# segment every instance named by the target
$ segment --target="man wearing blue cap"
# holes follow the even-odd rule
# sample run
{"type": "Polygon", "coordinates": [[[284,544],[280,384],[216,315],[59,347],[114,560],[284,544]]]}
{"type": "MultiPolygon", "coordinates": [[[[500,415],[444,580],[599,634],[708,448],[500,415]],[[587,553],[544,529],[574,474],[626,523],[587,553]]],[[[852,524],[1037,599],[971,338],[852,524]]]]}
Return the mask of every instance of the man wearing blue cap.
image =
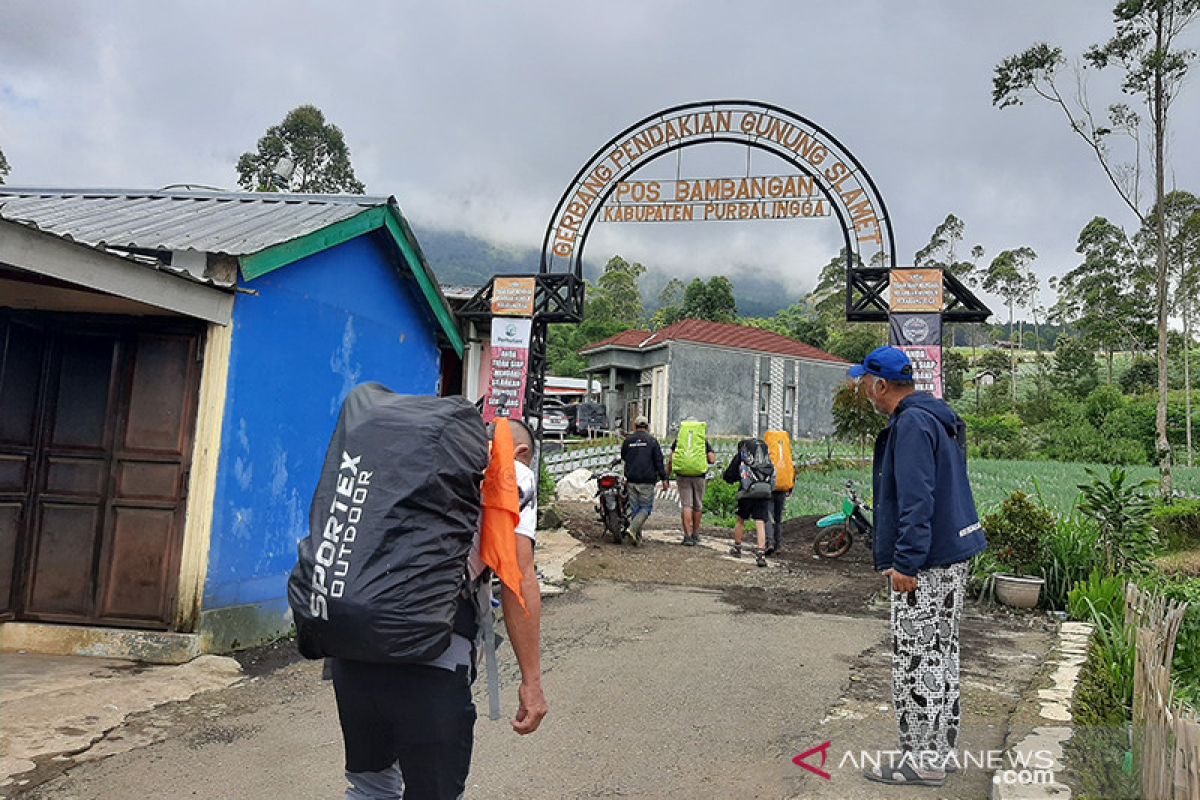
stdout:
{"type": "Polygon", "coordinates": [[[878,413],[890,419],[875,443],[873,479],[875,568],[891,579],[891,623],[893,642],[893,696],[900,732],[899,757],[865,772],[867,779],[890,784],[942,785],[947,771],[957,770],[960,720],[959,627],[968,575],[968,560],[987,547],[966,472],[966,426],[946,403],[915,389],[912,364],[905,352],[893,347],[880,347],[850,371],[878,413]]]}

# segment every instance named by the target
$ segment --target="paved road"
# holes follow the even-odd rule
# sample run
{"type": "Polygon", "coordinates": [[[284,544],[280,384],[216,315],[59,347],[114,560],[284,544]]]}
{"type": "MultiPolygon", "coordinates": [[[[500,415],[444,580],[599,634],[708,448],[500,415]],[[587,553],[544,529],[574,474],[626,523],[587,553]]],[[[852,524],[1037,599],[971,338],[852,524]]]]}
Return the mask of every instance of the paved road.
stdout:
{"type": "MultiPolygon", "coordinates": [[[[876,619],[806,615],[786,616],[741,613],[710,591],[600,583],[549,601],[545,614],[546,688],[553,709],[542,731],[519,739],[503,721],[480,720],[469,796],[528,800],[615,797],[695,798],[792,796],[801,789],[791,757],[814,743],[827,707],[846,684],[852,658],[878,643],[884,631],[876,619]]],[[[122,734],[134,736],[148,726],[165,738],[156,744],[78,767],[27,796],[42,799],[189,798],[253,800],[339,797],[341,748],[331,689],[319,680],[318,664],[295,664],[238,687],[204,695],[190,703],[151,712],[122,734]]],[[[506,712],[514,709],[511,664],[506,664],[509,680],[505,695],[506,712]]]]}
{"type": "MultiPolygon", "coordinates": [[[[520,739],[505,721],[479,720],[468,798],[539,800],[578,798],[830,798],[868,800],[904,796],[977,800],[988,795],[990,775],[976,770],[953,776],[941,790],[890,789],[865,782],[844,760],[847,753],[894,746],[885,610],[871,601],[880,581],[860,558],[814,563],[798,531],[783,560],[764,570],[722,557],[714,550],[650,542],[637,549],[590,543],[565,569],[584,581],[544,606],[544,667],[551,715],[539,733],[520,739]],[[830,741],[827,781],[791,763],[794,755],[830,741]]],[[[13,798],[52,800],[340,798],[342,752],[331,688],[319,680],[319,663],[290,663],[241,684],[137,715],[90,750],[62,763],[69,772],[13,798]]],[[[972,604],[964,624],[964,745],[974,749],[1002,748],[1013,709],[1034,678],[1052,639],[1038,620],[983,613],[972,604]]],[[[505,712],[515,711],[515,668],[508,648],[502,649],[505,712]]]]}

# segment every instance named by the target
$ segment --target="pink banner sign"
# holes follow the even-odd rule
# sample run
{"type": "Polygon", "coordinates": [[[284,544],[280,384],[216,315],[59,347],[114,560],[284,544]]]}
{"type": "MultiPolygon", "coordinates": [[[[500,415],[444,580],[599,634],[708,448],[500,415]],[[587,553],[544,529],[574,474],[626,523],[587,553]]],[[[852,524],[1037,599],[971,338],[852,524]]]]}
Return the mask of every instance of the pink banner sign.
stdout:
{"type": "Polygon", "coordinates": [[[528,373],[531,319],[522,319],[495,317],[492,322],[491,341],[491,356],[488,386],[483,409],[484,422],[489,423],[500,416],[523,421],[525,392],[528,373]]]}
{"type": "Polygon", "coordinates": [[[941,399],[943,395],[942,372],[942,346],[924,346],[906,345],[898,347],[909,356],[913,364],[914,380],[917,390],[930,393],[941,399]]]}

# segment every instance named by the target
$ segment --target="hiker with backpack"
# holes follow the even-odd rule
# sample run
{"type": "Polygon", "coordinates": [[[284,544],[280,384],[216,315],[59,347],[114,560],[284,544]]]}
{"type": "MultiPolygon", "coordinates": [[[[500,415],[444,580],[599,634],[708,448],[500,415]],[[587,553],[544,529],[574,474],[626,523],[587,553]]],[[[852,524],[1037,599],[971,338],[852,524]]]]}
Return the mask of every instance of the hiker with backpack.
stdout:
{"type": "Polygon", "coordinates": [[[673,445],[666,469],[668,474],[675,476],[681,510],[683,535],[681,545],[694,546],[698,544],[703,512],[703,502],[706,489],[708,467],[716,462],[716,456],[707,438],[707,428],[706,423],[688,417],[681,423],[679,433],[673,445]]]}
{"type": "MultiPolygon", "coordinates": [[[[540,596],[533,560],[536,514],[536,481],[530,468],[534,438],[521,422],[505,420],[497,424],[493,446],[477,409],[465,399],[400,396],[375,383],[356,386],[344,402],[312,503],[309,536],[299,541],[299,558],[288,584],[288,598],[296,625],[298,646],[304,657],[329,659],[344,744],[348,800],[454,800],[462,795],[469,772],[476,715],[471,689],[481,648],[494,664],[489,567],[501,580],[505,624],[522,675],[513,730],[521,735],[536,731],[548,710],[540,682],[540,596]]],[[[493,719],[499,716],[498,700],[493,699],[493,719]]]]}
{"type": "Polygon", "coordinates": [[[795,467],[793,462],[792,445],[789,434],[785,431],[767,431],[764,436],[775,470],[775,483],[771,498],[771,529],[766,554],[769,556],[782,550],[782,530],[783,516],[787,499],[790,495],[795,483],[795,467]]]}
{"type": "Polygon", "coordinates": [[[753,519],[756,530],[755,560],[758,567],[766,567],[766,524],[770,516],[771,498],[775,483],[775,470],[766,442],[757,438],[748,438],[740,441],[736,450],[723,474],[725,482],[738,485],[736,519],[734,531],[734,544],[730,549],[730,555],[740,558],[746,522],[753,519]]]}

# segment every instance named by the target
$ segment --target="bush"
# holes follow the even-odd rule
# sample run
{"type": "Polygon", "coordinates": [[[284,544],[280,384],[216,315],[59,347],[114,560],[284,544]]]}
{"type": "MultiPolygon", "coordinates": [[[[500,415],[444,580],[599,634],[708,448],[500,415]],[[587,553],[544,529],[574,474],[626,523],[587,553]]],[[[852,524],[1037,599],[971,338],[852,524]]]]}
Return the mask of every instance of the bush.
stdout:
{"type": "Polygon", "coordinates": [[[538,487],[538,503],[539,507],[545,507],[554,501],[556,489],[556,481],[551,477],[544,464],[540,468],[538,487]]]}
{"type": "Polygon", "coordinates": [[[1151,513],[1151,521],[1163,544],[1170,550],[1182,550],[1200,546],[1200,500],[1177,501],[1170,505],[1157,505],[1151,513]]]}
{"type": "Polygon", "coordinates": [[[1179,631],[1172,666],[1172,676],[1177,696],[1190,703],[1193,708],[1200,708],[1200,579],[1170,577],[1153,573],[1141,582],[1143,588],[1172,600],[1187,602],[1188,608],[1179,631]]]}
{"type": "Polygon", "coordinates": [[[714,517],[714,522],[724,527],[732,527],[736,511],[738,486],[719,479],[708,480],[704,500],[705,513],[714,517]]]}
{"type": "Polygon", "coordinates": [[[1053,609],[1064,610],[1068,608],[1068,593],[1078,582],[1086,580],[1091,573],[1102,566],[1102,560],[1096,546],[1098,531],[1091,520],[1075,512],[1067,516],[1058,517],[1055,529],[1047,541],[1041,571],[1045,584],[1042,596],[1042,605],[1053,609]]]}
{"type": "Polygon", "coordinates": [[[1104,567],[1107,574],[1135,573],[1140,574],[1147,572],[1157,546],[1157,537],[1151,522],[1153,502],[1146,491],[1156,484],[1151,479],[1135,484],[1127,482],[1127,473],[1117,466],[1110,473],[1107,480],[1088,470],[1093,482],[1079,485],[1082,495],[1079,505],[1080,512],[1095,521],[1098,531],[1097,543],[1104,558],[1104,567]]]}
{"type": "Polygon", "coordinates": [[[1140,789],[1136,777],[1125,773],[1123,767],[1128,746],[1128,728],[1130,716],[1134,651],[1132,638],[1121,625],[1114,628],[1097,628],[1089,646],[1088,657],[1080,671],[1079,681],[1072,699],[1071,710],[1074,733],[1064,746],[1068,762],[1085,798],[1140,798],[1140,789]]]}
{"type": "Polygon", "coordinates": [[[1157,365],[1154,359],[1146,358],[1136,358],[1128,369],[1121,375],[1118,381],[1122,392],[1129,395],[1141,394],[1153,392],[1157,388],[1158,372],[1157,365]]]}
{"type": "Polygon", "coordinates": [[[986,516],[982,522],[999,562],[1019,576],[1029,576],[1044,563],[1044,554],[1046,543],[1056,526],[1056,519],[1053,513],[1019,490],[1008,497],[995,512],[986,516]]]}
{"type": "Polygon", "coordinates": [[[1050,419],[1039,424],[1037,431],[1042,453],[1052,460],[1124,465],[1146,464],[1153,451],[1153,417],[1146,421],[1142,407],[1131,403],[1112,387],[1099,387],[1082,402],[1059,397],[1050,419]]]}
{"type": "Polygon", "coordinates": [[[1131,715],[1134,676],[1135,642],[1133,630],[1124,626],[1124,605],[1125,577],[1107,576],[1096,570],[1086,581],[1082,581],[1069,593],[1069,608],[1073,618],[1090,622],[1095,626],[1086,661],[1081,669],[1071,708],[1075,731],[1066,746],[1069,762],[1077,776],[1085,797],[1106,798],[1135,798],[1139,796],[1135,778],[1122,770],[1128,743],[1128,726],[1131,715]]]}
{"type": "Polygon", "coordinates": [[[1020,417],[1013,413],[991,415],[964,415],[964,420],[967,424],[969,439],[974,454],[979,457],[991,459],[1020,460],[1029,456],[1029,444],[1022,434],[1024,426],[1020,417]]]}
{"type": "Polygon", "coordinates": [[[968,586],[969,590],[973,595],[986,602],[994,601],[995,576],[1009,571],[996,558],[992,550],[986,550],[971,559],[968,586]]]}
{"type": "Polygon", "coordinates": [[[1069,592],[1067,607],[1072,620],[1090,622],[1098,626],[1123,624],[1126,580],[1124,576],[1105,575],[1101,570],[1093,570],[1085,580],[1078,581],[1069,592]]]}

